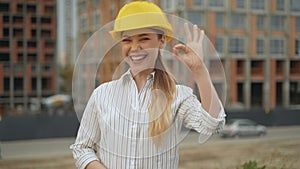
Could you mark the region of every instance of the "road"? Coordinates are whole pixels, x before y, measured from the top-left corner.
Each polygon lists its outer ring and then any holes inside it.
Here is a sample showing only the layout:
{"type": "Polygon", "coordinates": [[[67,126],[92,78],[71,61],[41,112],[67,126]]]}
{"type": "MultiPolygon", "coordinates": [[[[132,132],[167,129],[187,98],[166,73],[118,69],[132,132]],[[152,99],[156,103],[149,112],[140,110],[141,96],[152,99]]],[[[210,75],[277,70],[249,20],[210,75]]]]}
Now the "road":
{"type": "MultiPolygon", "coordinates": [[[[67,156],[71,155],[71,151],[69,150],[69,146],[73,143],[75,138],[56,138],[52,139],[46,139],[26,140],[18,141],[0,142],[1,151],[1,155],[2,159],[6,160],[15,159],[27,159],[48,157],[63,156],[67,156]]],[[[267,135],[259,138],[255,137],[249,137],[236,139],[232,138],[222,139],[218,134],[212,137],[203,145],[219,144],[223,144],[237,142],[235,143],[251,141],[252,142],[256,140],[269,140],[292,139],[300,139],[300,126],[286,126],[284,127],[269,127],[267,130],[267,135]]],[[[197,145],[198,135],[195,131],[190,131],[186,138],[181,142],[181,147],[186,147],[190,146],[197,145]]]]}

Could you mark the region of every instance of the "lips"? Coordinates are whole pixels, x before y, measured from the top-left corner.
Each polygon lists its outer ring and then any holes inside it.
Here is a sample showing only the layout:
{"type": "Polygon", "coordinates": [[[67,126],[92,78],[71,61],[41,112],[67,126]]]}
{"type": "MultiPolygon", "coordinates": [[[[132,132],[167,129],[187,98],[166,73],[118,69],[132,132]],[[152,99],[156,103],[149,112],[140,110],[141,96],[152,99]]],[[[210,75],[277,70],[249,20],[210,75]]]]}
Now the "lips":
{"type": "Polygon", "coordinates": [[[129,57],[133,63],[138,63],[144,60],[148,55],[147,53],[143,52],[139,53],[133,53],[129,55],[129,57]]]}

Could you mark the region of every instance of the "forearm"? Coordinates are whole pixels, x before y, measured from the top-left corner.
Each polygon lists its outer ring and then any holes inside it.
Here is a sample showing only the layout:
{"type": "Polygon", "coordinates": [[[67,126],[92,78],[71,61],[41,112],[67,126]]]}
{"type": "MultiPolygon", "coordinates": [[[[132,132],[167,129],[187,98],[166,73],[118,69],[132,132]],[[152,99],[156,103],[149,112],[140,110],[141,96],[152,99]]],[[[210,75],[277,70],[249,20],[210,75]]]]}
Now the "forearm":
{"type": "Polygon", "coordinates": [[[106,167],[100,163],[100,162],[95,160],[95,161],[90,162],[86,167],[86,169],[106,169],[106,167]]]}
{"type": "Polygon", "coordinates": [[[220,111],[222,108],[222,106],[216,91],[214,87],[208,71],[206,67],[204,67],[193,73],[194,79],[197,85],[200,95],[201,102],[202,106],[212,117],[217,118],[219,115],[220,111]]]}

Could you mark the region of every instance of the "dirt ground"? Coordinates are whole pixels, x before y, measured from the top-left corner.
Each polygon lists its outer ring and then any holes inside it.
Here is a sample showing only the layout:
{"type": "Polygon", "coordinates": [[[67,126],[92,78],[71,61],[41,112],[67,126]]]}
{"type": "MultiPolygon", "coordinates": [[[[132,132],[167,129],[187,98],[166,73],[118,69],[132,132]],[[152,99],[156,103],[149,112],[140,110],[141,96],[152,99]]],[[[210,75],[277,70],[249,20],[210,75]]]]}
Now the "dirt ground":
{"type": "MultiPolygon", "coordinates": [[[[300,163],[300,138],[295,139],[267,140],[251,139],[246,141],[226,140],[221,143],[211,143],[202,145],[186,146],[180,148],[180,169],[242,169],[242,164],[250,160],[255,160],[258,164],[258,166],[266,165],[266,169],[299,169],[300,163]]],[[[0,168],[3,169],[75,169],[73,158],[70,156],[61,156],[63,157],[58,157],[16,160],[0,160],[0,168]]]]}

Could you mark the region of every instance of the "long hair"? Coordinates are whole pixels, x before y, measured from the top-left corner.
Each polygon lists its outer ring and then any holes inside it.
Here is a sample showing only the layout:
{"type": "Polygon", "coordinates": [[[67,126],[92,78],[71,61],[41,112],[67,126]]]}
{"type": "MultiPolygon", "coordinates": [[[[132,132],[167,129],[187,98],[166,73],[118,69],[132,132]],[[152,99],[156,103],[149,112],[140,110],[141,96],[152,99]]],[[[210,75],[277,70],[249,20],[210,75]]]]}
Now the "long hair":
{"type": "Polygon", "coordinates": [[[158,56],[158,57],[155,64],[155,73],[152,92],[151,97],[151,101],[148,108],[149,112],[150,121],[149,124],[149,129],[148,129],[150,137],[151,137],[156,145],[159,145],[160,142],[163,137],[164,133],[171,125],[172,121],[172,116],[170,108],[173,101],[176,89],[176,86],[174,78],[167,72],[166,67],[163,62],[161,56],[160,52],[159,51],[158,56]]]}

